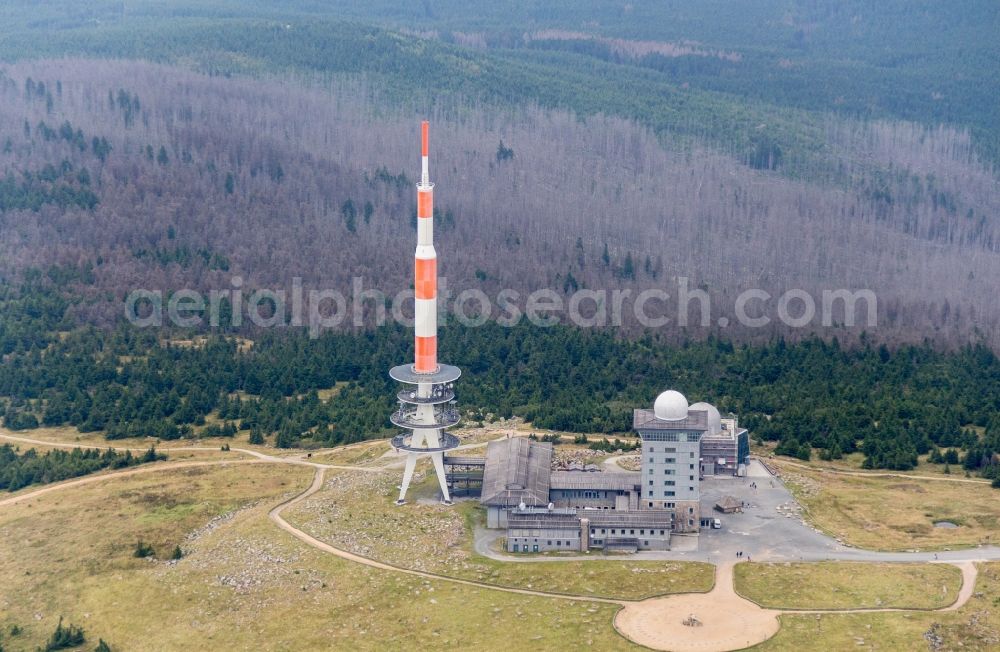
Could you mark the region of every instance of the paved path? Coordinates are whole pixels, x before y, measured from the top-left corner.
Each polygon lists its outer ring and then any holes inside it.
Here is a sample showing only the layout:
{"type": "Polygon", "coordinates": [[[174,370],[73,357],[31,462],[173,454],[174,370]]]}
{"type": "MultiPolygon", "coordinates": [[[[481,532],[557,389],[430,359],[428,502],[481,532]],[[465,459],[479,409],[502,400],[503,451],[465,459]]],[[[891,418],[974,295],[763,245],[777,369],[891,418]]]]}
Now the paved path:
{"type": "Polygon", "coordinates": [[[779,630],[778,611],[763,608],[739,596],[735,591],[733,583],[734,562],[728,561],[717,566],[715,584],[710,592],[702,594],[686,594],[651,599],[626,605],[615,617],[614,625],[618,631],[631,640],[650,648],[675,652],[719,652],[742,649],[771,638],[779,630]],[[700,625],[684,625],[685,620],[694,617],[700,625]]]}
{"type": "Polygon", "coordinates": [[[976,582],[978,573],[978,568],[975,562],[969,561],[966,561],[955,564],[962,570],[962,585],[958,596],[955,602],[951,605],[941,610],[943,611],[956,611],[966,604],[975,591],[976,582]]]}

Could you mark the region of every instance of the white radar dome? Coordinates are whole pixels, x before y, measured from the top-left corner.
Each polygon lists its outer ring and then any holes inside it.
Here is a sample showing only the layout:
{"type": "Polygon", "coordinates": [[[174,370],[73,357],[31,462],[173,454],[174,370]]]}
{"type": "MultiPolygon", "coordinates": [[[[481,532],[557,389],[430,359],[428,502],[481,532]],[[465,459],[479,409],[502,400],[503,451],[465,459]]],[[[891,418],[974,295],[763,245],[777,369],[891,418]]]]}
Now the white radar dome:
{"type": "Polygon", "coordinates": [[[715,434],[721,432],[721,416],[717,408],[710,404],[703,402],[698,402],[690,406],[688,410],[695,411],[703,411],[707,412],[707,424],[709,434],[715,434]]]}
{"type": "Polygon", "coordinates": [[[669,390],[660,394],[656,399],[654,405],[654,414],[657,419],[669,421],[675,421],[685,419],[688,413],[688,403],[686,398],[681,393],[674,390],[669,390]]]}

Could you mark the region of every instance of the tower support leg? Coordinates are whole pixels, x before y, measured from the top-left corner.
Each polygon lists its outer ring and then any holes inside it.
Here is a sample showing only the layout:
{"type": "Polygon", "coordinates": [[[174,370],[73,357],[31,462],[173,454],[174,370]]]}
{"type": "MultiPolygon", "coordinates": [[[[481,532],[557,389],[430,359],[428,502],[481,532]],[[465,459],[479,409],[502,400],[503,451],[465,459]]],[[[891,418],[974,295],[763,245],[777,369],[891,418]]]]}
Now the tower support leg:
{"type": "Polygon", "coordinates": [[[415,466],[417,459],[417,454],[410,451],[407,455],[402,483],[400,489],[399,497],[396,502],[397,505],[401,505],[405,503],[405,497],[414,472],[415,466]]]}
{"type": "MultiPolygon", "coordinates": [[[[451,500],[443,464],[443,452],[437,452],[430,455],[439,483],[442,495],[442,501],[446,504],[451,504],[451,500]]],[[[430,448],[435,448],[439,446],[440,442],[440,431],[434,430],[430,430],[426,432],[426,445],[430,448]]]]}
{"type": "Polygon", "coordinates": [[[444,471],[443,460],[443,452],[438,452],[431,455],[442,494],[444,504],[451,504],[451,500],[447,484],[446,476],[444,471]]]}

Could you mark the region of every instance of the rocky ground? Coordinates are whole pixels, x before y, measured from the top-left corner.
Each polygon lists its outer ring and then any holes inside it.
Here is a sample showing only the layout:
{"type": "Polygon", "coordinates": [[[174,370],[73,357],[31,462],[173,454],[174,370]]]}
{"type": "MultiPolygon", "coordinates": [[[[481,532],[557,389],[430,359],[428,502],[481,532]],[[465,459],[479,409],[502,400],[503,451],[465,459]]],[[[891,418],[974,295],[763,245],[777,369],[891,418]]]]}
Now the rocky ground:
{"type": "MultiPolygon", "coordinates": [[[[459,510],[437,504],[411,503],[404,512],[393,504],[399,480],[397,475],[345,472],[330,475],[322,491],[296,507],[288,516],[308,533],[335,546],[363,556],[420,570],[435,570],[460,564],[470,556],[464,547],[467,538],[464,517],[459,510]]],[[[412,483],[417,487],[425,480],[425,474],[417,472],[412,483]]]]}
{"type": "Polygon", "coordinates": [[[553,470],[589,470],[596,471],[600,469],[599,465],[602,460],[608,456],[605,452],[583,448],[569,448],[560,446],[555,447],[551,466],[553,470]]]}

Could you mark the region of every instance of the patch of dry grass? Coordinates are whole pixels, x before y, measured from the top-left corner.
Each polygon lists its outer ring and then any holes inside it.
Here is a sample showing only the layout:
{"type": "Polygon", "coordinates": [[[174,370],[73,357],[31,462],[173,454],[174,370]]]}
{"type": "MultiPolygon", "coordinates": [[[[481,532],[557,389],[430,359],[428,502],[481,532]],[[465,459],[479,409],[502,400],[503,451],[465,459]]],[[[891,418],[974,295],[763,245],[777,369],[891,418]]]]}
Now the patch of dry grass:
{"type": "Polygon", "coordinates": [[[819,609],[892,608],[928,609],[944,607],[956,601],[961,583],[961,572],[957,567],[943,564],[859,563],[851,562],[819,562],[815,563],[746,563],[735,566],[735,587],[739,594],[765,607],[781,609],[819,609]]]}
{"type": "Polygon", "coordinates": [[[25,630],[23,640],[38,643],[51,632],[61,614],[98,636],[114,640],[115,628],[102,620],[99,605],[83,608],[88,591],[109,589],[130,576],[164,566],[165,562],[134,558],[133,553],[138,539],[152,545],[160,559],[167,559],[178,544],[184,551],[196,544],[188,535],[223,515],[307,486],[310,475],[309,470],[257,464],[245,464],[165,470],[97,482],[51,493],[0,508],[0,625],[17,624],[25,630]]]}
{"type": "Polygon", "coordinates": [[[777,461],[785,483],[803,506],[806,518],[819,528],[851,545],[878,550],[942,549],[974,546],[995,540],[1000,522],[1000,492],[982,483],[958,482],[912,478],[843,475],[790,466],[777,461]],[[935,521],[948,521],[958,524],[958,528],[950,529],[933,527],[935,521]]]}
{"type": "Polygon", "coordinates": [[[364,442],[334,449],[313,453],[312,460],[317,462],[336,465],[359,466],[382,466],[401,460],[393,456],[383,457],[391,448],[388,441],[384,440],[364,442]]]}
{"type": "Polygon", "coordinates": [[[787,615],[780,616],[781,628],[775,637],[753,648],[762,652],[800,652],[804,650],[928,650],[935,652],[948,650],[991,651],[1000,648],[1000,563],[981,564],[975,592],[969,602],[960,610],[953,612],[923,612],[787,615]]]}

